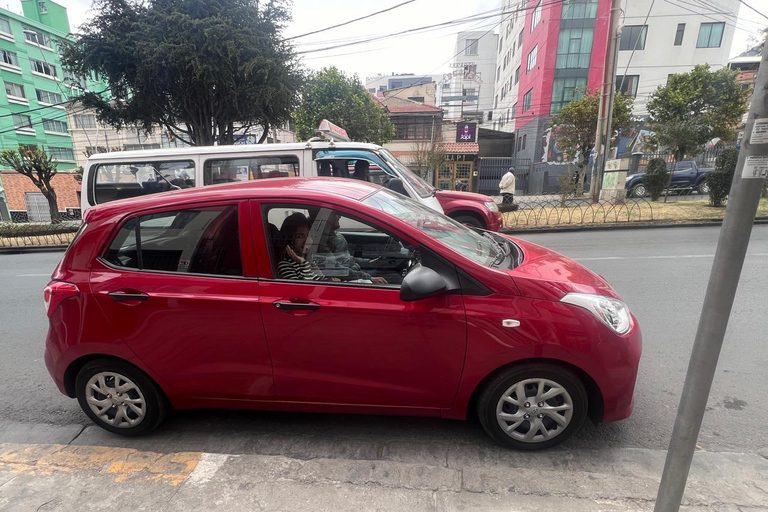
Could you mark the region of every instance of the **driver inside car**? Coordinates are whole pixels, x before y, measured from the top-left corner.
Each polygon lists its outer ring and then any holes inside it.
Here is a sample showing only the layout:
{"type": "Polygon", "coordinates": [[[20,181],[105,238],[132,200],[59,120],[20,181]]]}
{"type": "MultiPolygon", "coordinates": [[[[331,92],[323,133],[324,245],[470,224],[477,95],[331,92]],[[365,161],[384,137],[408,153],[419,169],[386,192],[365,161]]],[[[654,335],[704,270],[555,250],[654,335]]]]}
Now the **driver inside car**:
{"type": "Polygon", "coordinates": [[[327,217],[328,232],[322,237],[317,249],[317,255],[321,257],[325,258],[326,265],[335,264],[336,267],[342,267],[345,275],[341,277],[343,281],[369,281],[375,284],[388,284],[388,281],[382,277],[373,276],[369,273],[362,270],[361,264],[366,267],[380,259],[380,257],[372,259],[358,258],[354,257],[349,251],[349,246],[345,237],[339,232],[340,226],[340,219],[339,214],[335,212],[331,212],[327,217]]]}

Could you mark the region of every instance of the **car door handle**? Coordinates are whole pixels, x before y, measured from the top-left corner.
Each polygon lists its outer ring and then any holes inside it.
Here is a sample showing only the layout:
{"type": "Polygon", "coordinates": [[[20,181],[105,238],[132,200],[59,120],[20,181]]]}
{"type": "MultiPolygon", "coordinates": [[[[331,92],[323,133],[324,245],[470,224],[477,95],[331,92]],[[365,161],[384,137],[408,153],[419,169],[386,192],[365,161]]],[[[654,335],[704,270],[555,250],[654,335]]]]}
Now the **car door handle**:
{"type": "Polygon", "coordinates": [[[118,302],[139,301],[144,301],[148,299],[149,295],[142,293],[132,293],[116,291],[108,294],[110,298],[118,302]]]}
{"type": "Polygon", "coordinates": [[[319,309],[320,305],[315,303],[309,302],[292,302],[276,301],[272,304],[278,309],[284,311],[297,311],[304,310],[313,311],[319,309]]]}

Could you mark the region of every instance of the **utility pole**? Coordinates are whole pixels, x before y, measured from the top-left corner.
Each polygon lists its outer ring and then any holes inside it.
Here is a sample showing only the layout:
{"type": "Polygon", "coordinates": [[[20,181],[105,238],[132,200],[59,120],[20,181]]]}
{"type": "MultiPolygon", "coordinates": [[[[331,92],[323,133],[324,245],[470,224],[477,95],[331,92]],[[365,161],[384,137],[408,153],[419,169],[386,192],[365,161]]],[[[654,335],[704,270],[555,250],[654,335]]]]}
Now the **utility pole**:
{"type": "Polygon", "coordinates": [[[599,196],[601,171],[604,167],[606,150],[606,145],[610,144],[610,132],[608,132],[606,144],[603,143],[604,137],[611,120],[615,90],[616,63],[620,20],[621,0],[612,0],[610,16],[610,31],[606,56],[604,63],[604,73],[602,78],[601,95],[599,106],[597,128],[595,138],[595,158],[592,166],[590,193],[593,202],[598,202],[599,196]]]}
{"type": "Polygon", "coordinates": [[[748,120],[730,193],[702,311],[657,497],[655,512],[678,512],[682,500],[695,448],[744,261],[764,182],[768,173],[768,52],[763,52],[748,120]]]}

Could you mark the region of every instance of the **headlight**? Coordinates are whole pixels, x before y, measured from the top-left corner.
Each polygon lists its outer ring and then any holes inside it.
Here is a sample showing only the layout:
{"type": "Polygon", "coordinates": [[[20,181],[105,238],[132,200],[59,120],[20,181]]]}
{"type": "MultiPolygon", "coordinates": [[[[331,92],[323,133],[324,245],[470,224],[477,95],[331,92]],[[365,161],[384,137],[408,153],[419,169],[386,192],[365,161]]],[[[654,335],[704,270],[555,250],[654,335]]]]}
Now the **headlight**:
{"type": "Polygon", "coordinates": [[[609,297],[597,295],[578,293],[570,293],[561,299],[561,302],[572,304],[586,309],[618,334],[625,334],[631,329],[631,316],[628,308],[622,301],[609,297]]]}
{"type": "Polygon", "coordinates": [[[495,202],[491,201],[492,202],[484,202],[485,206],[492,212],[496,212],[499,211],[497,204],[495,202]]]}

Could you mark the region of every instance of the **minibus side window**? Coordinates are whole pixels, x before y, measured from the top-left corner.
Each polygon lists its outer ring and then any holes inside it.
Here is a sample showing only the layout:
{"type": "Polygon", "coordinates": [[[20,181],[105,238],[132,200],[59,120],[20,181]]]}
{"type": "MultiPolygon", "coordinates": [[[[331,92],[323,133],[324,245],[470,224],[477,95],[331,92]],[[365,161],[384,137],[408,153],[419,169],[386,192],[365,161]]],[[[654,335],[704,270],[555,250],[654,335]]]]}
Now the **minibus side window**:
{"type": "Polygon", "coordinates": [[[95,204],[100,204],[119,199],[134,197],[172,190],[195,187],[195,166],[193,161],[189,160],[181,161],[145,161],[96,164],[92,173],[92,178],[95,204]]]}
{"type": "Polygon", "coordinates": [[[294,155],[265,155],[259,156],[232,158],[220,158],[207,160],[204,165],[204,184],[208,185],[270,178],[291,177],[300,177],[300,169],[299,158],[294,155]]]}

